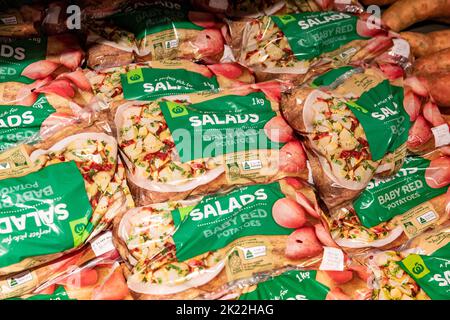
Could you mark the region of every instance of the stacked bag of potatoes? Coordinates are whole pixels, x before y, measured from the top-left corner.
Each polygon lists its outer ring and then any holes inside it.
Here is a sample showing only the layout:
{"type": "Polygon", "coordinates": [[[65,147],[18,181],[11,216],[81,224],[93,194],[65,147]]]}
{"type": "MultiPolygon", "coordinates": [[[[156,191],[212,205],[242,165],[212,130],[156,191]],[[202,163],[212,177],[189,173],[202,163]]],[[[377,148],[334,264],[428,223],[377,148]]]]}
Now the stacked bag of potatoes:
{"type": "MultiPolygon", "coordinates": [[[[445,111],[450,105],[445,82],[450,74],[446,30],[426,35],[400,31],[418,21],[398,22],[398,11],[409,12],[424,1],[408,6],[399,0],[384,12],[381,20],[369,15],[358,1],[293,0],[267,1],[209,1],[205,0],[137,1],[57,1],[49,3],[30,1],[0,2],[0,221],[0,299],[81,299],[85,300],[122,299],[328,300],[449,299],[448,286],[450,191],[449,119],[445,111]]],[[[445,1],[427,1],[428,11],[420,19],[445,20],[445,1]]],[[[385,5],[388,1],[361,1],[366,5],[385,5]]]]}

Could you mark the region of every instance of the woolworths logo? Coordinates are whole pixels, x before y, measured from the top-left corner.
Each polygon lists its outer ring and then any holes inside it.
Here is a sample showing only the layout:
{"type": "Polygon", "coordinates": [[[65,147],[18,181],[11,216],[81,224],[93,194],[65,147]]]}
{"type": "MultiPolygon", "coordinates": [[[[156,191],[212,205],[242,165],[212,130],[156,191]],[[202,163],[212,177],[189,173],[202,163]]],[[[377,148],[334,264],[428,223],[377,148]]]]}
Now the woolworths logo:
{"type": "Polygon", "coordinates": [[[74,242],[75,247],[84,242],[84,240],[88,237],[89,233],[86,229],[87,225],[88,225],[88,221],[87,217],[85,217],[69,222],[70,227],[74,242]]]}
{"type": "Polygon", "coordinates": [[[279,18],[283,24],[287,24],[293,22],[297,21],[296,20],[294,16],[290,15],[282,15],[284,16],[279,16],[279,18]]]}
{"type": "Polygon", "coordinates": [[[144,81],[143,73],[141,68],[137,68],[139,69],[132,70],[127,73],[127,83],[130,84],[142,82],[144,81]]]}
{"type": "Polygon", "coordinates": [[[175,118],[183,116],[188,115],[188,111],[184,105],[173,102],[165,102],[165,104],[169,111],[172,118],[175,118]]]}
{"type": "Polygon", "coordinates": [[[418,255],[414,254],[409,254],[402,262],[407,269],[413,274],[416,279],[419,279],[427,275],[430,271],[425,264],[422,258],[418,255]]]}

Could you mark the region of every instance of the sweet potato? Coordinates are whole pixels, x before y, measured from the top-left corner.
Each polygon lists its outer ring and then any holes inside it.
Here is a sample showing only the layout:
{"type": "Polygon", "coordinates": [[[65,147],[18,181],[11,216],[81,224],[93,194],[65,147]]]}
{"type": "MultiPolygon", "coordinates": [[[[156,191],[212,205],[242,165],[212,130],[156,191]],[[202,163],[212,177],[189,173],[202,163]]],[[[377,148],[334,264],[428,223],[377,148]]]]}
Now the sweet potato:
{"type": "Polygon", "coordinates": [[[445,18],[450,17],[450,0],[399,0],[390,6],[382,15],[382,20],[388,27],[397,32],[403,30],[412,25],[418,22],[436,18],[445,18]]]}
{"type": "Polygon", "coordinates": [[[450,72],[450,48],[448,48],[435,53],[430,55],[425,56],[416,60],[413,67],[413,72],[416,74],[427,74],[439,72],[450,72]]]}
{"type": "Polygon", "coordinates": [[[374,5],[383,6],[392,4],[398,1],[399,0],[363,0],[360,2],[367,6],[370,5],[374,5]]]}
{"type": "Polygon", "coordinates": [[[450,107],[450,94],[449,90],[450,86],[450,70],[447,72],[439,72],[422,75],[419,78],[424,84],[427,88],[430,95],[433,99],[436,104],[441,107],[450,107]]]}
{"type": "Polygon", "coordinates": [[[450,48],[450,29],[445,30],[437,31],[426,34],[415,32],[402,32],[400,35],[408,41],[411,47],[414,56],[417,58],[423,57],[445,49],[450,48]]]}

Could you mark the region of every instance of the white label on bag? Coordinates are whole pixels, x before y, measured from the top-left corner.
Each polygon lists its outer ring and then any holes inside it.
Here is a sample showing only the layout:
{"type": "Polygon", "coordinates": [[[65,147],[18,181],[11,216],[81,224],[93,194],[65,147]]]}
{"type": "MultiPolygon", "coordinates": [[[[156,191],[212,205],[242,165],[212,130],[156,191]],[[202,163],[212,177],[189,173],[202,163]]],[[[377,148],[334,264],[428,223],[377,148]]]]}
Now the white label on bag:
{"type": "Polygon", "coordinates": [[[344,255],[342,250],[337,248],[329,247],[324,247],[323,257],[322,260],[321,264],[319,268],[320,270],[331,271],[343,271],[344,269],[344,255]]]}
{"type": "Polygon", "coordinates": [[[450,144],[450,135],[449,128],[447,124],[442,124],[442,125],[435,127],[431,129],[435,139],[435,146],[438,147],[444,146],[448,144],[450,144]]]}
{"type": "Polygon", "coordinates": [[[25,283],[33,280],[33,277],[31,273],[27,271],[28,272],[23,273],[11,278],[7,279],[7,282],[10,288],[15,288],[13,287],[19,286],[25,283]]]}
{"type": "Polygon", "coordinates": [[[105,253],[110,251],[115,250],[115,248],[112,239],[112,234],[111,232],[107,232],[97,238],[93,241],[91,242],[91,246],[94,253],[97,257],[104,254],[105,253]]]}
{"type": "Polygon", "coordinates": [[[398,55],[407,58],[410,56],[410,47],[409,43],[405,40],[401,39],[394,39],[393,42],[394,44],[391,51],[394,55],[398,55]]]}
{"type": "Polygon", "coordinates": [[[15,16],[9,16],[11,17],[7,17],[1,18],[1,19],[3,23],[3,24],[8,25],[15,25],[17,24],[17,20],[15,16]]]}

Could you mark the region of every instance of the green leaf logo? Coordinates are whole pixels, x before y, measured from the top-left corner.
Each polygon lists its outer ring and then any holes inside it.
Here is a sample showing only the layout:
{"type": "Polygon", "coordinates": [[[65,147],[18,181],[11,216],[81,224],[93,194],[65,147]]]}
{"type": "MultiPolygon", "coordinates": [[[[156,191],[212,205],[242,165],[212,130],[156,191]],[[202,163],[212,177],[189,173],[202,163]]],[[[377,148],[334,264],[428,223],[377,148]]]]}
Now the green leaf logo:
{"type": "Polygon", "coordinates": [[[423,272],[424,270],[425,269],[423,265],[419,263],[415,263],[414,267],[412,268],[412,272],[415,274],[419,274],[423,272]]]}
{"type": "Polygon", "coordinates": [[[143,74],[141,68],[137,68],[139,69],[135,69],[128,72],[126,76],[127,76],[127,80],[128,84],[132,84],[134,83],[143,82],[144,80],[143,74]]]}
{"type": "Polygon", "coordinates": [[[282,15],[284,16],[279,16],[279,18],[283,24],[287,24],[293,22],[297,21],[296,20],[294,16],[290,15],[282,15]]]}
{"type": "Polygon", "coordinates": [[[430,270],[428,269],[421,256],[416,254],[410,254],[404,259],[400,262],[400,265],[404,264],[403,265],[407,270],[410,274],[412,276],[417,279],[423,278],[425,276],[430,273],[430,270]]]}
{"type": "Polygon", "coordinates": [[[169,110],[170,114],[172,118],[175,118],[183,116],[188,115],[188,111],[184,105],[169,101],[170,102],[165,102],[166,105],[169,110]]]}

